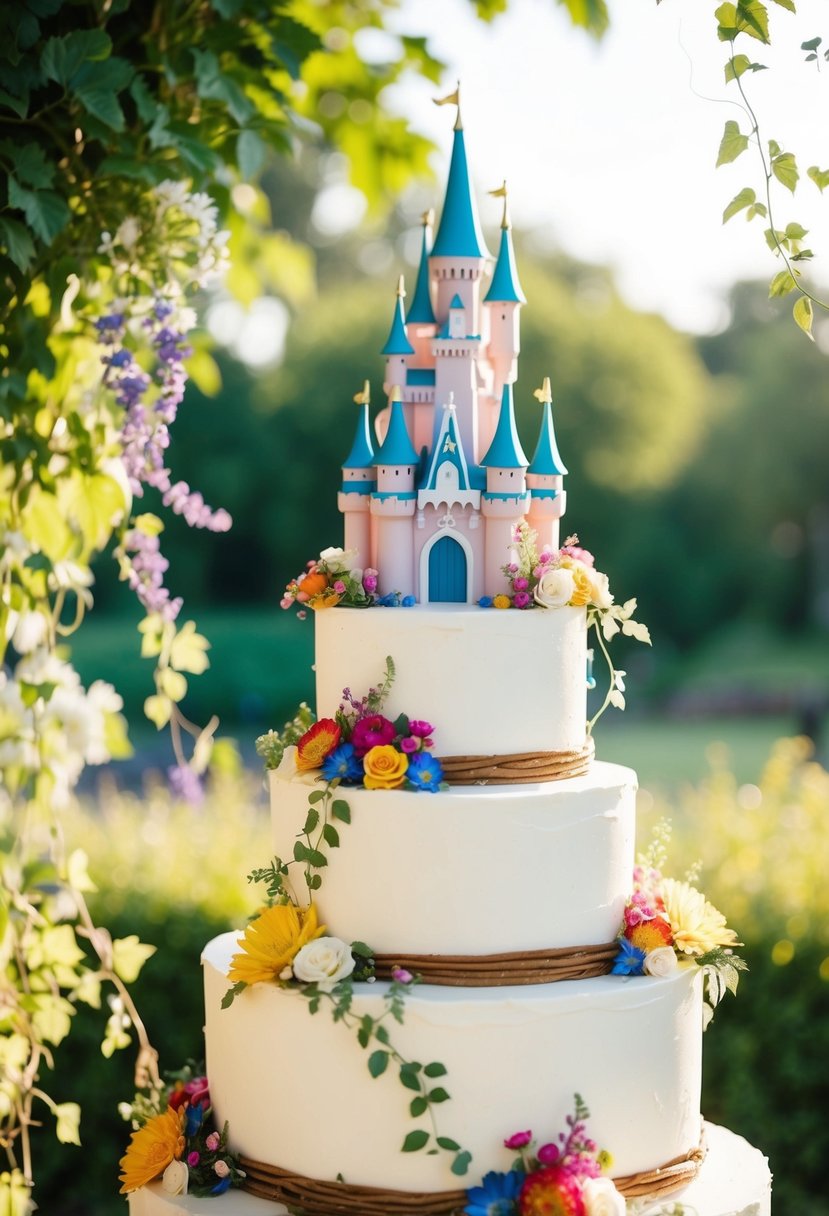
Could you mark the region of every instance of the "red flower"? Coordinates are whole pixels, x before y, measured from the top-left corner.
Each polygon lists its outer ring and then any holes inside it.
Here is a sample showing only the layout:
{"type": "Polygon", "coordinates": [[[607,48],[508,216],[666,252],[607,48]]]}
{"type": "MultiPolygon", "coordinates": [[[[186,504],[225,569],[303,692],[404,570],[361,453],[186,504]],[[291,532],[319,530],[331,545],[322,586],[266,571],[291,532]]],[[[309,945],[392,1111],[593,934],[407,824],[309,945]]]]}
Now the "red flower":
{"type": "Polygon", "coordinates": [[[191,1106],[198,1104],[209,1106],[210,1102],[208,1077],[201,1076],[184,1083],[179,1082],[168,1098],[168,1105],[175,1110],[187,1104],[191,1106]]]}
{"type": "Polygon", "coordinates": [[[570,1173],[560,1167],[554,1166],[538,1170],[528,1175],[519,1195],[519,1208],[520,1216],[585,1216],[585,1208],[580,1180],[570,1173]]]}
{"type": "Polygon", "coordinates": [[[393,723],[381,715],[374,715],[358,719],[353,728],[351,739],[357,758],[362,758],[373,748],[377,746],[384,746],[393,743],[396,733],[393,723]]]}
{"type": "Polygon", "coordinates": [[[298,771],[306,771],[321,767],[324,760],[339,744],[341,735],[340,726],[332,719],[321,719],[310,728],[297,742],[296,765],[298,771]]]}

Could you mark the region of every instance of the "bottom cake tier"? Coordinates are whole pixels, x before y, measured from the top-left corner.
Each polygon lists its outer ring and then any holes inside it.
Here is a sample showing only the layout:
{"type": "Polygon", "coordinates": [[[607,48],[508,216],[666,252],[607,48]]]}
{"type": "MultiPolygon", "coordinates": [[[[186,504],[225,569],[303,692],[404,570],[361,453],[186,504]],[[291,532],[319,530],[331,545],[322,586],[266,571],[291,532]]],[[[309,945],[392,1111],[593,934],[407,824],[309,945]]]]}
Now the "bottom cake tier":
{"type": "MultiPolygon", "coordinates": [[[[690,1216],[771,1216],[771,1177],[766,1158],[745,1140],[724,1128],[706,1124],[705,1135],[708,1152],[697,1179],[666,1201],[628,1203],[629,1216],[658,1216],[671,1211],[671,1206],[680,1202],[690,1216]]],[[[286,1216],[288,1210],[285,1206],[238,1191],[229,1192],[219,1198],[199,1198],[166,1194],[158,1182],[131,1194],[129,1201],[129,1216],[286,1216]]]]}
{"type": "MultiPolygon", "coordinates": [[[[440,1082],[452,1098],[436,1107],[437,1134],[457,1141],[473,1155],[470,1173],[463,1180],[451,1172],[453,1154],[400,1151],[407,1134],[430,1123],[410,1117],[411,1090],[402,1086],[393,1062],[381,1076],[371,1077],[353,1025],[334,1021],[326,1000],[314,1016],[300,991],[261,984],[243,991],[228,1009],[221,1008],[238,935],[229,932],[211,942],[204,951],[207,1069],[216,1119],[229,1124],[231,1148],[258,1165],[274,1166],[303,1178],[420,1193],[458,1191],[490,1170],[509,1170],[513,1157],[502,1145],[505,1137],[528,1127],[541,1142],[563,1130],[577,1093],[590,1109],[590,1135],[613,1156],[612,1175],[617,1178],[661,1168],[699,1149],[702,1016],[701,975],[696,967],[684,967],[667,977],[603,977],[521,987],[457,988],[422,985],[408,995],[402,1025],[387,1017],[394,1047],[404,1059],[446,1066],[440,1082]]],[[[383,1013],[388,984],[356,984],[351,1019],[383,1013]]]]}

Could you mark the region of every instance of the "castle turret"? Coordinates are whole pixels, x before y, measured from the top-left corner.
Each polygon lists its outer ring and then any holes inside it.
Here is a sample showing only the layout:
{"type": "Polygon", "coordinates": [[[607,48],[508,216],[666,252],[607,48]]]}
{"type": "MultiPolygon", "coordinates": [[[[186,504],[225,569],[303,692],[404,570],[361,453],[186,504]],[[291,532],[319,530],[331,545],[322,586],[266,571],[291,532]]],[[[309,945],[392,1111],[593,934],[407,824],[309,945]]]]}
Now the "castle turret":
{"type": "Polygon", "coordinates": [[[363,567],[370,564],[371,548],[371,534],[370,497],[375,487],[374,454],[369,419],[370,385],[366,379],[362,392],[355,394],[354,400],[360,408],[352,447],[342,467],[343,478],[338,497],[338,508],[344,516],[344,548],[356,550],[358,555],[354,566],[363,567]]]}
{"type": "Polygon", "coordinates": [[[555,436],[552,412],[552,398],[550,378],[545,377],[542,387],[533,393],[542,405],[542,421],[535,453],[527,472],[527,483],[530,490],[531,501],[527,521],[537,534],[539,548],[547,546],[551,549],[559,548],[559,522],[566,509],[566,493],[563,488],[563,478],[567,471],[559,453],[555,436]]]}
{"type": "Polygon", "coordinates": [[[389,394],[395,385],[402,388],[406,383],[406,371],[408,363],[415,350],[407,336],[403,302],[405,295],[404,276],[400,275],[398,283],[396,301],[388,338],[380,353],[386,357],[386,374],[384,384],[384,391],[389,394]]]}
{"type": "Polygon", "coordinates": [[[490,256],[484,241],[470,180],[460,108],[459,89],[435,104],[454,104],[458,106],[448,180],[441,218],[430,259],[431,271],[437,281],[436,317],[440,325],[447,319],[450,301],[459,293],[466,308],[468,334],[480,334],[479,294],[481,277],[490,256]]]}
{"type": "Polygon", "coordinates": [[[526,473],[528,462],[520,443],[515,422],[512,385],[504,384],[498,422],[491,444],[481,463],[486,470],[486,488],[482,495],[481,510],[486,522],[485,565],[485,591],[489,596],[507,590],[508,584],[502,568],[513,560],[515,528],[525,516],[530,504],[530,495],[526,487],[526,473]]]}
{"type": "Polygon", "coordinates": [[[403,410],[401,390],[396,385],[391,391],[388,427],[381,447],[374,457],[377,479],[376,487],[371,496],[371,515],[375,522],[375,565],[379,568],[379,593],[399,592],[404,595],[415,594],[413,518],[416,504],[415,481],[419,457],[411,441],[403,410]]]}
{"type": "Polygon", "coordinates": [[[497,400],[505,383],[514,383],[517,377],[517,357],[520,351],[519,312],[526,300],[519,281],[516,267],[508,209],[507,188],[505,181],[499,190],[490,192],[494,196],[503,197],[503,211],[500,247],[491,282],[484,303],[489,316],[489,335],[488,356],[494,373],[493,394],[497,400]]]}

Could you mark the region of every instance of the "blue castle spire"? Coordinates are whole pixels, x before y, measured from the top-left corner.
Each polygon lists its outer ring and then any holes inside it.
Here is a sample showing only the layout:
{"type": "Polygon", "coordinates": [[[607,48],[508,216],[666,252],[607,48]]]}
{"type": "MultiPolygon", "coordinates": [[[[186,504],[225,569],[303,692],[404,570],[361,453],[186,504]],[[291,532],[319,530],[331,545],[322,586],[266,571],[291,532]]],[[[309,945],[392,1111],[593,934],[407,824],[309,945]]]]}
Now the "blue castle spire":
{"type": "Polygon", "coordinates": [[[506,214],[506,198],[505,200],[505,213],[498,256],[489,289],[484,302],[508,302],[527,303],[518,278],[510,226],[506,214]]]}
{"type": "Polygon", "coordinates": [[[493,439],[487,452],[481,461],[482,467],[507,468],[527,468],[528,462],[521,445],[515,422],[512,387],[510,383],[503,386],[502,399],[498,421],[493,439]]]}
{"type": "Polygon", "coordinates": [[[458,113],[454,133],[454,139],[444,204],[439,227],[431,253],[435,257],[465,257],[484,258],[489,256],[483,236],[471,185],[460,113],[460,106],[456,94],[447,99],[458,103],[458,113]]]}
{"type": "Polygon", "coordinates": [[[433,211],[424,213],[421,255],[414,295],[406,317],[407,323],[414,322],[433,325],[436,321],[431,300],[428,259],[430,252],[430,230],[433,219],[433,211]]]}
{"type": "Polygon", "coordinates": [[[544,476],[564,476],[568,471],[558,451],[552,413],[552,399],[549,377],[545,377],[543,388],[534,394],[541,400],[543,408],[542,421],[537,444],[528,473],[544,476]]]}
{"type": "Polygon", "coordinates": [[[388,429],[380,449],[373,458],[373,465],[417,465],[419,457],[412,443],[405,420],[399,387],[394,387],[390,401],[391,410],[388,429]]]}
{"type": "Polygon", "coordinates": [[[369,469],[373,467],[374,461],[374,450],[371,435],[369,416],[369,382],[365,380],[363,392],[356,395],[355,399],[360,407],[354,438],[350,452],[342,467],[348,469],[369,469]]]}
{"type": "Polygon", "coordinates": [[[414,348],[409,341],[406,334],[403,301],[405,295],[404,280],[402,274],[398,281],[397,296],[391,326],[388,338],[380,353],[385,356],[414,354],[414,348]]]}

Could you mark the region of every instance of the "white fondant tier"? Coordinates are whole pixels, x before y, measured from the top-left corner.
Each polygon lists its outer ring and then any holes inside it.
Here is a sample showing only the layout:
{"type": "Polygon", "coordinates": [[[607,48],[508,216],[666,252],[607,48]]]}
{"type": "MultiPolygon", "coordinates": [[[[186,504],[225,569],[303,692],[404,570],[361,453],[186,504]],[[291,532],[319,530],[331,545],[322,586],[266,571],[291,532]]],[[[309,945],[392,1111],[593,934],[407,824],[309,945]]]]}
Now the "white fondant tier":
{"type": "MultiPolygon", "coordinates": [[[[675,1202],[682,1202],[689,1216],[757,1216],[771,1216],[771,1177],[766,1158],[742,1138],[724,1128],[708,1124],[706,1128],[708,1155],[696,1180],[671,1198],[648,1205],[627,1205],[631,1216],[659,1216],[675,1202]]],[[[288,1209],[281,1204],[268,1202],[238,1191],[230,1192],[219,1198],[199,1199],[188,1196],[173,1197],[165,1194],[158,1182],[130,1196],[129,1216],[287,1216],[288,1209]]],[[[468,1184],[473,1185],[479,1181],[477,1174],[468,1184]]]]}
{"type": "MultiPolygon", "coordinates": [[[[343,788],[337,793],[350,804],[351,824],[337,824],[341,846],[331,854],[316,901],[330,933],[348,941],[366,941],[379,953],[487,954],[607,943],[616,938],[630,887],[634,858],[636,776],[632,769],[596,762],[587,776],[536,785],[455,787],[434,793],[343,788]]],[[[290,777],[282,770],[271,773],[271,807],[275,855],[289,859],[308,812],[308,795],[316,786],[313,773],[290,777]]],[[[298,866],[291,867],[296,899],[307,901],[307,889],[298,866]]]]}
{"type": "Polygon", "coordinates": [[[586,609],[569,607],[526,611],[483,609],[475,605],[417,605],[411,608],[331,609],[315,612],[316,709],[319,717],[333,717],[346,686],[359,698],[381,680],[387,655],[393,658],[397,675],[383,713],[394,720],[402,711],[412,718],[428,720],[435,728],[435,750],[438,755],[476,755],[578,750],[584,746],[586,734],[586,609]]]}
{"type": "MultiPolygon", "coordinates": [[[[512,1158],[503,1147],[503,1137],[523,1128],[551,1137],[563,1129],[577,1092],[591,1108],[590,1135],[614,1154],[613,1173],[621,1176],[657,1167],[691,1151],[700,1141],[701,1029],[701,974],[692,966],[665,978],[611,976],[525,987],[463,989],[421,986],[407,998],[404,1024],[392,1023],[394,1044],[406,1059],[445,1064],[450,1101],[439,1108],[440,1133],[462,1142],[481,1170],[508,1168],[512,1158]]],[[[451,1154],[401,1153],[404,1136],[423,1122],[409,1117],[410,1094],[392,1070],[373,1080],[353,1030],[332,1020],[327,1003],[313,1016],[300,992],[262,983],[245,990],[227,1010],[220,1007],[238,937],[231,932],[213,940],[204,951],[207,1071],[218,1122],[229,1121],[231,1145],[252,1159],[320,1179],[414,1191],[446,1191],[459,1186],[450,1170],[451,1154]]],[[[377,1016],[384,1010],[385,984],[358,986],[352,1012],[377,1016]]]]}

